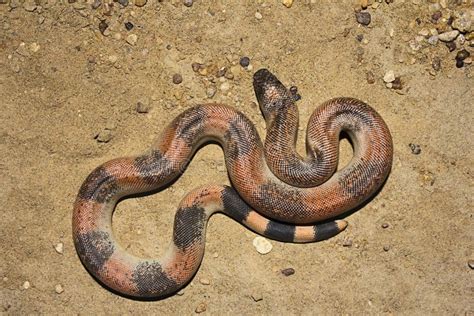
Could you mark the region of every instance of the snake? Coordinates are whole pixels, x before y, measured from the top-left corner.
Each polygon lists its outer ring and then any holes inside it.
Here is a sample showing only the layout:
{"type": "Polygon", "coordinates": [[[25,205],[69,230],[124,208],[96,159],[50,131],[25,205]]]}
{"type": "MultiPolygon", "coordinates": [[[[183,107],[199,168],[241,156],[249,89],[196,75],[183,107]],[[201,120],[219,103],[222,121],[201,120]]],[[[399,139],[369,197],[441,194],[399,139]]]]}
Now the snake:
{"type": "Polygon", "coordinates": [[[148,151],[142,155],[114,159],[100,165],[89,174],[80,188],[73,208],[72,229],[74,245],[82,263],[93,277],[108,289],[127,297],[160,299],[173,295],[190,282],[198,270],[204,255],[206,228],[209,218],[217,212],[223,213],[260,235],[279,241],[301,243],[318,241],[331,238],[346,228],[348,222],[339,218],[346,213],[360,206],[379,191],[391,170],[393,155],[392,137],[384,120],[372,107],[355,98],[339,97],[325,102],[315,109],[308,122],[306,137],[306,156],[301,156],[296,147],[299,120],[295,92],[285,87],[268,69],[260,69],[253,74],[254,91],[266,124],[266,137],[263,143],[255,126],[244,114],[227,105],[215,103],[197,105],[189,108],[176,117],[163,131],[148,151]],[[144,258],[133,255],[117,242],[112,229],[112,216],[117,203],[125,197],[157,191],[168,186],[184,172],[196,151],[210,143],[218,143],[222,149],[231,186],[205,183],[188,193],[180,202],[174,218],[172,241],[161,258],[144,258]],[[352,158],[346,166],[338,171],[339,143],[343,136],[348,137],[353,149],[352,158]]]}

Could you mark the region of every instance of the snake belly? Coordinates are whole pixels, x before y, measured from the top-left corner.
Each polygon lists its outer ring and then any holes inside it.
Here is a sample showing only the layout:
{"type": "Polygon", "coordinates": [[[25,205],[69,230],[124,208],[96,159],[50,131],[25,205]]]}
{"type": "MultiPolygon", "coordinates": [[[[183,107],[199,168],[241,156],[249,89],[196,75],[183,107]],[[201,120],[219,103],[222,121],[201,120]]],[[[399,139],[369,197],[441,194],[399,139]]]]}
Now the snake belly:
{"type": "Polygon", "coordinates": [[[330,238],[348,226],[344,220],[329,220],[359,206],[379,190],[391,170],[393,151],[392,139],[387,126],[378,113],[364,102],[351,98],[335,98],[324,103],[316,109],[310,118],[307,129],[307,156],[301,157],[295,148],[298,125],[298,113],[293,94],[268,70],[262,69],[254,74],[254,89],[267,125],[267,136],[263,144],[251,121],[240,112],[223,104],[208,104],[195,106],[183,112],[166,127],[158,140],[146,154],[134,157],[119,158],[104,163],[92,171],[81,186],[74,205],[72,225],[74,243],[80,259],[89,272],[105,286],[123,295],[138,298],[163,298],[176,292],[190,281],[196,272],[204,254],[206,227],[211,214],[222,212],[261,235],[285,242],[311,242],[330,238]],[[112,230],[112,215],[116,205],[121,198],[134,194],[153,191],[164,187],[181,175],[196,151],[210,141],[217,142],[222,147],[232,187],[207,184],[188,193],[179,204],[175,217],[172,240],[166,254],[160,258],[139,258],[129,253],[117,243],[112,230]],[[352,144],[354,153],[349,165],[336,172],[340,137],[342,132],[347,134],[352,144]]]}

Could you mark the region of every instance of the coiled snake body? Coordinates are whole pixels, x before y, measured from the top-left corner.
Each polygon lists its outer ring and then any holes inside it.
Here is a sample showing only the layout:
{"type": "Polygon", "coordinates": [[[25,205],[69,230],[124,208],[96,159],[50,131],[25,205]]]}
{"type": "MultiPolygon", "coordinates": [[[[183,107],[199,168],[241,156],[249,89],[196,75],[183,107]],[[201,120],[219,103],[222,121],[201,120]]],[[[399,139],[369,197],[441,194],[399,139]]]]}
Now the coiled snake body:
{"type": "Polygon", "coordinates": [[[227,106],[218,104],[199,105],[181,113],[163,132],[159,140],[146,155],[135,157],[114,159],[96,168],[87,178],[80,189],[73,210],[73,237],[79,257],[91,274],[108,287],[125,295],[137,297],[164,297],[177,291],[189,281],[197,271],[204,253],[206,224],[209,218],[214,212],[223,212],[261,235],[286,242],[312,242],[332,237],[344,229],[348,223],[342,220],[317,223],[341,214],[358,206],[365,201],[381,187],[391,168],[393,151],[390,133],[382,118],[367,104],[351,98],[337,98],[324,103],[310,117],[307,133],[307,157],[302,157],[294,150],[298,125],[298,114],[293,95],[267,69],[261,69],[254,74],[254,89],[267,125],[267,136],[263,145],[253,124],[241,113],[227,106]],[[203,144],[211,140],[219,143],[224,150],[226,166],[233,186],[205,185],[187,194],[181,202],[175,216],[172,242],[166,254],[161,259],[143,259],[131,255],[115,241],[112,228],[112,214],[118,200],[127,195],[155,190],[168,184],[180,175],[196,150],[203,144]],[[347,132],[353,146],[354,156],[346,167],[336,172],[340,132],[347,132]]]}

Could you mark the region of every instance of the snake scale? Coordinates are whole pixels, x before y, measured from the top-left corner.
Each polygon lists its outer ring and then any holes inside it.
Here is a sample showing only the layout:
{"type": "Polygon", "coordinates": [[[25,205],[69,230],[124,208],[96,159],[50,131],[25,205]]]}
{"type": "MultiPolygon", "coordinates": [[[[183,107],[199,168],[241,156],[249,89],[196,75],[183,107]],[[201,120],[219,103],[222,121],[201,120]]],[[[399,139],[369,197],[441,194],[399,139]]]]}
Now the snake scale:
{"type": "Polygon", "coordinates": [[[267,135],[263,144],[251,120],[231,107],[220,104],[198,105],[183,112],[168,125],[150,151],[140,156],[110,160],[93,170],[81,186],[74,205],[72,225],[75,247],[82,262],[91,274],[105,286],[126,296],[142,298],[162,298],[175,293],[192,279],[204,255],[206,226],[210,216],[216,212],[222,212],[263,236],[286,242],[309,242],[322,240],[334,236],[348,225],[344,220],[329,220],[362,204],[380,188],[391,170],[393,151],[392,139],[386,124],[376,111],[361,101],[351,98],[336,98],[324,103],[314,111],[308,123],[306,145],[308,154],[302,158],[295,149],[298,126],[298,113],[294,95],[269,70],[261,69],[254,74],[253,83],[256,96],[267,125],[267,135]],[[180,176],[195,152],[204,144],[211,141],[216,142],[222,147],[232,187],[221,185],[204,185],[187,194],[180,203],[175,217],[172,241],[165,255],[158,259],[139,258],[130,254],[115,241],[112,226],[112,215],[118,201],[123,197],[162,188],[180,176]],[[347,166],[336,172],[341,131],[347,134],[353,146],[353,157],[347,166]]]}

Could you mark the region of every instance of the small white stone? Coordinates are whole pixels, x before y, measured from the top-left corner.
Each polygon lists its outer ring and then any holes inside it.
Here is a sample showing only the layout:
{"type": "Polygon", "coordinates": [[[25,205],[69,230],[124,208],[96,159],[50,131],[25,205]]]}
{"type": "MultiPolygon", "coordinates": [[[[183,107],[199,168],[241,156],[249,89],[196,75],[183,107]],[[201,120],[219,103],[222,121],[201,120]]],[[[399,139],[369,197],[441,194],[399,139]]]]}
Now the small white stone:
{"type": "Polygon", "coordinates": [[[282,0],[282,3],[285,7],[290,8],[292,6],[293,2],[293,0],[282,0]]]}
{"type": "Polygon", "coordinates": [[[131,34],[127,36],[126,41],[128,43],[133,46],[137,43],[138,37],[136,34],[131,34]]]}
{"type": "Polygon", "coordinates": [[[227,81],[223,82],[220,86],[220,90],[223,92],[225,92],[229,90],[230,88],[230,84],[227,81]]]}
{"type": "Polygon", "coordinates": [[[210,285],[210,280],[206,278],[200,278],[200,283],[203,285],[210,285]]]}
{"type": "Polygon", "coordinates": [[[108,57],[109,62],[113,63],[117,62],[118,58],[118,56],[116,55],[112,55],[108,57]]]}
{"type": "Polygon", "coordinates": [[[24,282],[22,287],[24,288],[22,289],[26,289],[25,290],[30,288],[30,286],[31,286],[29,281],[26,281],[24,282]]]}
{"type": "Polygon", "coordinates": [[[265,238],[260,236],[257,236],[253,241],[253,245],[259,253],[264,255],[265,254],[269,253],[272,249],[273,247],[271,243],[265,238]]]}
{"type": "Polygon", "coordinates": [[[31,51],[35,53],[39,51],[40,47],[40,45],[35,42],[31,43],[29,48],[30,48],[31,51]]]}
{"type": "Polygon", "coordinates": [[[259,20],[263,18],[262,14],[261,13],[257,11],[255,14],[255,18],[259,20]]]}
{"type": "Polygon", "coordinates": [[[444,9],[447,8],[447,0],[440,0],[439,2],[440,6],[444,9]]]}
{"type": "Polygon", "coordinates": [[[57,253],[62,254],[63,252],[64,246],[62,242],[58,242],[60,243],[57,243],[54,247],[57,253]]]}
{"type": "Polygon", "coordinates": [[[452,41],[459,35],[459,31],[458,30],[455,30],[451,31],[445,32],[441,34],[439,34],[439,40],[443,41],[444,42],[448,42],[452,41]]]}
{"type": "Polygon", "coordinates": [[[394,81],[395,79],[395,75],[393,70],[390,70],[386,72],[383,78],[383,81],[386,83],[390,83],[394,81]]]}
{"type": "Polygon", "coordinates": [[[429,37],[427,41],[428,41],[428,43],[432,45],[436,45],[437,44],[439,39],[438,36],[439,35],[434,35],[430,37],[429,37]]]}
{"type": "Polygon", "coordinates": [[[426,37],[429,35],[429,30],[424,28],[425,29],[421,29],[418,33],[420,35],[426,37]]]}
{"type": "Polygon", "coordinates": [[[60,294],[64,292],[64,291],[63,287],[59,284],[58,283],[55,287],[55,292],[58,294],[60,294]]]}

